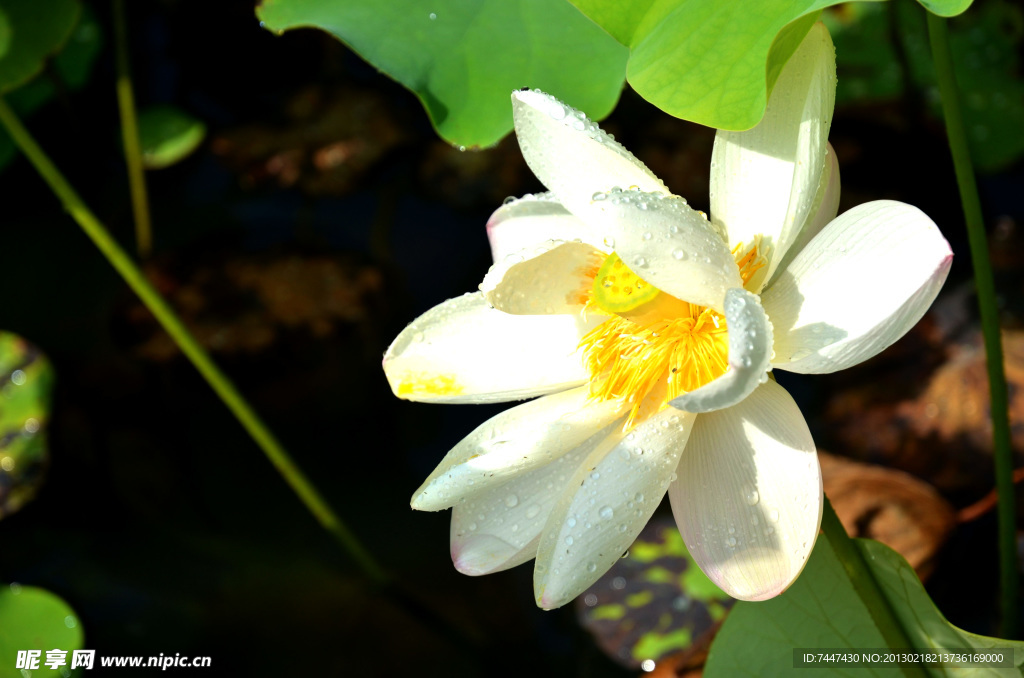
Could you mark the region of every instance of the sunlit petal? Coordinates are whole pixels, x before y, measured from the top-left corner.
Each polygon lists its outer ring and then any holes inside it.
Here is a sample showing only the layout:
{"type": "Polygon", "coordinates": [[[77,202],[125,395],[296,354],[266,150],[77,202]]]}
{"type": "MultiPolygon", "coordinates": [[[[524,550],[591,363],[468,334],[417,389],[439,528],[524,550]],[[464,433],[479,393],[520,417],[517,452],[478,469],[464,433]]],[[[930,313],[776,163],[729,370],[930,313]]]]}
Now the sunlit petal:
{"type": "Polygon", "coordinates": [[[635,186],[644,191],[668,193],[668,189],[650,170],[582,113],[547,94],[534,90],[520,90],[512,94],[514,126],[524,158],[535,175],[571,213],[585,220],[595,192],[609,190],[616,186],[624,188],[635,186]]]}
{"type": "Polygon", "coordinates": [[[722,311],[726,289],[743,286],[734,257],[725,244],[723,237],[701,213],[691,209],[681,198],[631,191],[613,191],[596,202],[591,220],[605,244],[611,246],[635,273],[661,290],[681,300],[722,311]]]}
{"type": "MultiPolygon", "coordinates": [[[[586,242],[591,238],[592,231],[558,202],[552,193],[540,193],[508,201],[495,211],[487,222],[486,228],[494,262],[501,262],[505,257],[538,245],[549,240],[573,241],[577,239],[586,242]]],[[[600,243],[590,243],[603,250],[600,243]]]]}
{"type": "Polygon", "coordinates": [[[718,131],[713,152],[710,190],[712,219],[727,230],[730,248],[742,243],[748,246],[760,235],[768,253],[769,265],[758,271],[747,288],[759,293],[765,281],[769,280],[810,213],[824,163],[827,139],[833,111],[836,81],[834,48],[826,28],[820,23],[814,26],[782,71],[772,91],[764,118],[751,130],[740,132],[718,131]]]}
{"type": "Polygon", "coordinates": [[[810,216],[794,241],[783,257],[766,287],[770,287],[791,262],[824,227],[837,217],[840,197],[840,175],[839,166],[835,153],[829,143],[825,164],[810,216]]]}
{"type": "Polygon", "coordinates": [[[582,384],[589,377],[577,349],[581,336],[602,321],[600,317],[585,321],[579,315],[515,316],[490,308],[481,293],[471,293],[443,302],[418,318],[399,334],[385,354],[383,367],[392,389],[399,398],[427,402],[497,402],[521,399],[556,392],[582,384]]]}
{"type": "Polygon", "coordinates": [[[621,431],[593,451],[577,470],[576,474],[563,485],[564,490],[552,512],[539,544],[534,580],[535,593],[539,606],[548,609],[565,604],[592,584],[627,550],[659,504],[676,472],[676,468],[696,416],[666,408],[623,437],[621,431]]]}
{"type": "Polygon", "coordinates": [[[735,407],[698,416],[679,465],[678,477],[669,490],[672,509],[689,552],[708,577],[731,596],[745,600],[763,600],[779,594],[793,582],[806,563],[819,530],[822,512],[822,482],[815,447],[804,418],[786,390],[769,380],[735,407]]]}
{"type": "Polygon", "coordinates": [[[876,201],[855,207],[837,218],[812,240],[763,295],[762,302],[773,323],[775,334],[774,367],[802,373],[828,373],[862,362],[888,347],[914,326],[933,301],[946,278],[952,258],[950,247],[930,218],[913,206],[891,201],[876,201]]]}
{"type": "Polygon", "coordinates": [[[581,387],[533,400],[505,410],[480,426],[453,448],[414,494],[411,503],[413,509],[435,511],[450,507],[468,496],[487,491],[537,467],[548,465],[555,459],[580,445],[596,431],[606,426],[619,416],[623,406],[612,401],[588,402],[588,387],[581,387]]]}
{"type": "Polygon", "coordinates": [[[605,257],[604,253],[585,243],[557,241],[552,240],[507,256],[501,261],[493,265],[480,286],[488,302],[497,309],[506,313],[528,315],[570,313],[577,313],[583,309],[595,276],[605,257]]]}
{"type": "Polygon", "coordinates": [[[488,491],[468,497],[454,507],[451,530],[451,552],[456,568],[465,574],[478,575],[509,568],[536,556],[540,534],[548,522],[553,507],[568,483],[595,448],[608,438],[612,430],[621,428],[621,420],[604,428],[591,430],[591,437],[575,448],[555,458],[549,463],[516,476],[510,481],[488,491]]]}

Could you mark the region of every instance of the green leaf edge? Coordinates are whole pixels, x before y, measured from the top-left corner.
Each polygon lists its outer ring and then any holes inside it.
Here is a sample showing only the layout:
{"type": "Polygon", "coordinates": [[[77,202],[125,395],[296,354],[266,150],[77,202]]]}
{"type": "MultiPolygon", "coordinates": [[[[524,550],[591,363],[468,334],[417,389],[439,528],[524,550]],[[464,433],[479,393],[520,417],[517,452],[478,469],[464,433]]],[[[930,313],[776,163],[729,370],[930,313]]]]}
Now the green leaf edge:
{"type": "MultiPolygon", "coordinates": [[[[39,57],[38,63],[25,75],[18,80],[0,84],[0,95],[4,95],[26,84],[38,76],[43,70],[45,61],[62,50],[72,36],[82,17],[83,9],[81,2],[73,0],[71,2],[75,9],[75,15],[73,19],[66,27],[59,39],[42,53],[39,57]]],[[[12,28],[12,35],[17,34],[12,28]]],[[[10,53],[9,48],[4,56],[10,53]]],[[[12,41],[12,46],[16,48],[12,41]]]]}

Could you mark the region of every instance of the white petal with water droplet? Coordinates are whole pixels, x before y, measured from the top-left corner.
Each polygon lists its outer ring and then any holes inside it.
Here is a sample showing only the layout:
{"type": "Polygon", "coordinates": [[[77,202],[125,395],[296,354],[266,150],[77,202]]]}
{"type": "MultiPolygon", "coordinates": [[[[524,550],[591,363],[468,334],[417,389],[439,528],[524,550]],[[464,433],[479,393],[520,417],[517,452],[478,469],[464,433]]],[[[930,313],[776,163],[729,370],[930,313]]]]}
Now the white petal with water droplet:
{"type": "Polygon", "coordinates": [[[824,163],[826,145],[834,104],[836,78],[834,48],[826,28],[820,23],[813,27],[781,72],[771,94],[765,115],[758,125],[744,132],[719,131],[716,136],[712,159],[710,186],[712,218],[727,229],[730,249],[743,242],[749,248],[757,234],[761,236],[770,263],[756,273],[747,288],[759,293],[765,281],[769,280],[809,215],[824,163]]]}
{"type": "Polygon", "coordinates": [[[540,607],[550,609],[567,603],[598,579],[628,549],[662,499],[674,474],[696,416],[666,408],[634,428],[625,438],[621,431],[610,437],[584,460],[553,509],[539,545],[534,579],[535,595],[540,607]]]}
{"type": "MultiPolygon", "coordinates": [[[[500,262],[507,256],[538,245],[549,240],[562,240],[568,242],[579,240],[585,242],[594,240],[592,230],[559,203],[552,193],[540,193],[523,197],[504,204],[491,215],[486,227],[494,262],[500,262]]],[[[599,243],[594,241],[595,248],[611,252],[599,243]]]]}
{"type": "Polygon", "coordinates": [[[513,117],[516,134],[525,160],[539,180],[558,197],[559,201],[576,216],[585,219],[596,192],[607,191],[616,186],[626,188],[637,186],[640,190],[668,192],[663,182],[630,153],[581,113],[547,94],[536,91],[522,90],[512,93],[513,117]]]}
{"type": "Polygon", "coordinates": [[[687,206],[684,200],[674,196],[666,197],[632,191],[613,191],[606,200],[596,203],[591,222],[603,239],[614,244],[615,251],[636,274],[661,290],[681,300],[722,311],[726,289],[743,286],[735,259],[721,236],[701,214],[687,206]]]}
{"type": "Polygon", "coordinates": [[[672,509],[687,548],[705,574],[729,595],[744,600],[763,600],[778,595],[794,581],[806,563],[818,534],[822,512],[822,482],[815,446],[803,417],[786,390],[769,380],[737,406],[698,416],[679,464],[678,477],[669,490],[672,509]]]}
{"type": "Polygon", "coordinates": [[[399,397],[415,401],[480,403],[515,400],[561,391],[584,383],[589,377],[577,348],[583,335],[605,319],[598,316],[586,321],[577,315],[520,316],[504,313],[490,307],[478,291],[443,302],[418,318],[399,334],[384,356],[383,367],[393,391],[399,397]]]}
{"type": "Polygon", "coordinates": [[[696,413],[713,411],[734,405],[752,393],[766,378],[772,350],[772,326],[757,296],[742,288],[732,288],[725,295],[725,312],[728,328],[729,346],[727,371],[715,380],[695,390],[673,399],[670,403],[672,407],[696,413]]]}
{"type": "Polygon", "coordinates": [[[535,468],[545,465],[579,445],[619,416],[623,405],[614,401],[589,402],[589,389],[585,386],[539,398],[508,409],[485,422],[453,448],[413,495],[411,505],[413,509],[433,511],[447,508],[467,497],[493,488],[535,468]]]}
{"type": "Polygon", "coordinates": [[[480,575],[510,568],[536,556],[540,533],[547,525],[552,508],[581,464],[608,435],[622,424],[620,420],[602,429],[591,429],[592,435],[583,443],[547,464],[522,474],[488,492],[470,496],[453,508],[451,531],[451,555],[456,568],[466,575],[480,575]]]}
{"type": "Polygon", "coordinates": [[[877,201],[857,206],[836,218],[813,239],[761,297],[775,329],[774,366],[799,373],[828,373],[857,364],[879,353],[905,334],[917,322],[931,304],[948,275],[952,251],[931,219],[915,207],[894,201],[877,201]]]}
{"type": "Polygon", "coordinates": [[[551,240],[534,247],[510,255],[493,265],[481,284],[480,289],[492,306],[505,313],[527,315],[577,313],[585,306],[596,273],[606,255],[592,246],[584,243],[557,241],[551,240]]]}

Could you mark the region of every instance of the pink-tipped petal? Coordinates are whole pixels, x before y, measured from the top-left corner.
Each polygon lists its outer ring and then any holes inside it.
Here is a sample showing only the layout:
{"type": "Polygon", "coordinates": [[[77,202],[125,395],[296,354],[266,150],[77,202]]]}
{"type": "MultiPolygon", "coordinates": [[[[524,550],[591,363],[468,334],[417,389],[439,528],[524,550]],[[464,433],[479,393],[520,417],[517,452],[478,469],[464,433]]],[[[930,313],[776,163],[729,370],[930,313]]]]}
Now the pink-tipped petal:
{"type": "Polygon", "coordinates": [[[774,367],[801,373],[827,373],[853,366],[881,352],[905,334],[920,319],[935,298],[947,276],[952,256],[951,248],[930,218],[915,207],[894,201],[877,201],[856,206],[827,225],[802,251],[762,296],[762,302],[775,328],[774,367]]]}

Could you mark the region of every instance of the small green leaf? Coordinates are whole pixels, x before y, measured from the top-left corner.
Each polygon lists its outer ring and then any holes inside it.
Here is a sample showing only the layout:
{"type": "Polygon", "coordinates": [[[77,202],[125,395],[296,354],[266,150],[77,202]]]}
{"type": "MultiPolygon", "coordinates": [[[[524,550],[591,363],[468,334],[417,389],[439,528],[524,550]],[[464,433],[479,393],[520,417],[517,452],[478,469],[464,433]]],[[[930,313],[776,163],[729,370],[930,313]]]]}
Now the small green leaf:
{"type": "Polygon", "coordinates": [[[0,59],[0,95],[27,82],[42,70],[45,59],[60,49],[70,36],[80,16],[81,7],[76,0],[47,0],[45,10],[41,12],[38,0],[0,0],[0,11],[6,16],[9,40],[8,47],[0,59]]]}
{"type": "Polygon", "coordinates": [[[48,360],[39,350],[17,335],[0,331],[0,518],[16,511],[33,496],[41,483],[47,460],[45,429],[48,418],[53,380],[53,371],[48,360]]]}
{"type": "Polygon", "coordinates": [[[72,662],[72,652],[83,648],[84,636],[79,619],[69,605],[56,595],[40,588],[11,584],[0,589],[0,678],[23,678],[28,675],[68,675],[60,669],[69,670],[72,662]],[[39,668],[29,672],[16,668],[18,650],[41,650],[39,668]],[[56,649],[67,653],[65,658],[66,664],[56,669],[46,667],[47,651],[56,649]]]}
{"type": "Polygon", "coordinates": [[[621,92],[628,51],[564,0],[398,0],[263,0],[256,13],[266,27],[277,32],[303,26],[319,27],[335,35],[372,64],[418,94],[440,136],[455,144],[468,147],[492,145],[512,129],[510,93],[522,87],[539,88],[599,119],[609,114],[621,92]]]}
{"type": "Polygon", "coordinates": [[[142,157],[144,166],[149,169],[159,169],[175,164],[189,155],[200,145],[206,135],[206,126],[202,121],[179,109],[169,106],[158,106],[139,111],[138,119],[140,143],[142,148],[142,157]]]}
{"type": "MultiPolygon", "coordinates": [[[[887,648],[886,642],[827,539],[819,538],[804,571],[788,591],[768,601],[735,605],[712,646],[705,669],[706,677],[745,675],[786,675],[794,668],[794,650],[798,648],[819,648],[855,650],[887,648]]],[[[1024,643],[976,636],[954,627],[938,612],[909,564],[898,554],[882,544],[869,540],[855,540],[905,634],[916,650],[980,648],[1012,648],[1015,654],[1014,666],[1024,663],[1024,643]]],[[[859,676],[904,676],[900,667],[879,665],[852,669],[859,676]]],[[[820,668],[801,668],[798,673],[809,678],[836,675],[836,665],[820,668]]],[[[1013,670],[977,669],[970,675],[1021,675],[1013,670]]],[[[952,670],[930,666],[926,670],[930,676],[963,675],[952,670]]]]}

